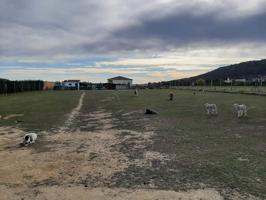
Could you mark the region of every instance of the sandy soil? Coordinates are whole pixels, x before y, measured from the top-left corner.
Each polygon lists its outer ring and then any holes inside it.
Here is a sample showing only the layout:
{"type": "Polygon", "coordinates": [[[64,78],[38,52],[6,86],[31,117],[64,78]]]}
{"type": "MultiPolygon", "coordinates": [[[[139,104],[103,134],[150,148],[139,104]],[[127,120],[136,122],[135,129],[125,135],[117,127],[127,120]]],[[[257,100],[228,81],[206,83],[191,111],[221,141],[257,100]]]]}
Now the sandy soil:
{"type": "MultiPolygon", "coordinates": [[[[54,186],[50,187],[40,187],[38,192],[32,190],[32,192],[22,189],[18,190],[14,194],[13,190],[11,191],[7,188],[2,188],[4,196],[2,196],[3,200],[11,199],[18,200],[22,198],[41,200],[56,200],[60,199],[69,200],[77,199],[82,200],[89,200],[87,199],[96,200],[133,200],[137,199],[154,200],[202,200],[221,200],[223,199],[217,191],[211,189],[203,190],[194,190],[186,192],[180,192],[157,190],[134,190],[122,189],[114,188],[116,189],[99,188],[87,189],[83,187],[63,187],[54,186]],[[16,193],[17,193],[22,194],[19,197],[16,193]]],[[[0,191],[1,193],[1,186],[0,191]]]]}
{"type": "Polygon", "coordinates": [[[169,155],[165,155],[158,152],[145,151],[143,159],[129,159],[127,155],[117,150],[113,147],[120,144],[129,139],[134,142],[133,149],[145,149],[146,145],[152,143],[152,136],[155,134],[151,131],[141,132],[115,129],[112,123],[112,113],[107,112],[101,108],[87,115],[88,123],[97,121],[98,127],[94,132],[80,131],[78,128],[73,131],[69,131],[69,126],[73,124],[76,117],[80,115],[80,110],[83,103],[84,93],[83,93],[76,108],[69,115],[64,127],[59,128],[57,133],[41,132],[35,144],[29,147],[24,147],[20,145],[22,138],[25,133],[21,130],[10,127],[0,127],[0,200],[32,199],[41,200],[47,199],[51,200],[84,199],[113,199],[117,200],[128,199],[144,199],[148,200],[157,199],[174,199],[187,200],[191,199],[206,200],[220,200],[224,198],[214,189],[194,190],[186,192],[180,192],[142,189],[134,190],[119,188],[108,189],[102,183],[110,181],[112,176],[116,173],[125,171],[129,165],[145,166],[149,166],[153,159],[164,161],[164,160],[171,159],[169,155]]]}

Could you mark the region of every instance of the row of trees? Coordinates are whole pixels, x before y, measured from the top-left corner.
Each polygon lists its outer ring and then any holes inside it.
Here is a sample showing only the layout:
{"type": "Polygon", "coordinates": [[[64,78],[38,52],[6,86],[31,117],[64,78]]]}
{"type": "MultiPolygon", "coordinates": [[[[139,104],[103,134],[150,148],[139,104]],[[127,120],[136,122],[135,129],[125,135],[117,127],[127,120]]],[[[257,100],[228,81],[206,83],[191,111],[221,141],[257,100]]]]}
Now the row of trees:
{"type": "Polygon", "coordinates": [[[4,79],[0,79],[0,94],[14,93],[19,92],[30,91],[34,91],[43,90],[44,84],[44,82],[40,80],[34,80],[16,81],[11,81],[4,79]]]}

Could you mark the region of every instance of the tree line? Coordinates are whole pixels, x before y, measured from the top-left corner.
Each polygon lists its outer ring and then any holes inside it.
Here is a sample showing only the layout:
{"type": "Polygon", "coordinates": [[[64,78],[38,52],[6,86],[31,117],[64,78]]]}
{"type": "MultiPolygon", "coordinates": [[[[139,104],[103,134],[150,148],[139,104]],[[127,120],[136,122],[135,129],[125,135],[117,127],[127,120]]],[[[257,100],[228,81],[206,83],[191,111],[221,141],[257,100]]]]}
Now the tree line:
{"type": "Polygon", "coordinates": [[[12,81],[4,79],[0,79],[0,94],[4,94],[20,92],[29,91],[34,91],[43,90],[44,84],[44,82],[40,80],[28,80],[16,81],[12,81]]]}

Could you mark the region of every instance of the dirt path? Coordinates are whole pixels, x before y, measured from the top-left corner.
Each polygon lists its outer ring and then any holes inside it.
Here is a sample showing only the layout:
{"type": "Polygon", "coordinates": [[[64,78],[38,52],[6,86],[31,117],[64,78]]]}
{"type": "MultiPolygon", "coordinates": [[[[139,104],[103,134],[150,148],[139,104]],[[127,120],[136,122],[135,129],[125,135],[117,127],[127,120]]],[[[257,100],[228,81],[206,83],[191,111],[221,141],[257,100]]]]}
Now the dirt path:
{"type": "MultiPolygon", "coordinates": [[[[118,120],[100,106],[96,111],[89,113],[81,113],[81,110],[85,93],[82,93],[77,106],[70,114],[65,123],[65,127],[61,128],[59,132],[55,134],[51,133],[41,133],[46,137],[41,137],[32,147],[22,147],[19,145],[24,132],[15,128],[5,127],[0,127],[0,200],[25,199],[48,200],[87,199],[112,199],[119,200],[144,199],[148,200],[157,199],[175,199],[186,200],[190,199],[219,200],[223,199],[221,195],[213,189],[193,190],[186,192],[162,191],[151,183],[145,189],[141,188],[127,189],[114,187],[114,185],[112,177],[116,174],[125,172],[129,166],[150,167],[152,162],[156,160],[164,161],[171,158],[170,156],[146,150],[147,145],[151,145],[154,132],[150,130],[143,132],[116,129],[113,121],[118,120]],[[95,131],[80,131],[79,126],[74,130],[69,130],[69,125],[73,126],[77,117],[86,122],[88,126],[92,124],[96,126],[95,131]],[[130,157],[128,153],[120,150],[121,145],[124,146],[130,145],[130,151],[142,152],[143,157],[130,157]]],[[[131,115],[128,112],[126,116],[131,115]]]]}
{"type": "Polygon", "coordinates": [[[85,92],[83,92],[80,97],[77,105],[68,116],[66,122],[65,120],[64,126],[61,127],[59,131],[59,132],[63,132],[66,131],[73,122],[73,121],[78,115],[80,111],[80,110],[82,107],[85,94],[85,92]]]}
{"type": "MultiPolygon", "coordinates": [[[[143,200],[141,199],[150,200],[211,200],[224,200],[217,191],[209,189],[198,191],[200,190],[193,190],[186,192],[179,192],[159,190],[131,190],[119,188],[110,189],[106,188],[97,188],[89,189],[82,187],[63,187],[53,186],[51,187],[42,187],[38,188],[38,192],[34,191],[27,195],[27,199],[44,200],[73,200],[77,199],[82,200],[143,200]]],[[[8,200],[12,199],[19,200],[18,196],[11,191],[6,188],[3,198],[8,200]]],[[[23,193],[23,190],[17,190],[16,193],[23,193]]]]}

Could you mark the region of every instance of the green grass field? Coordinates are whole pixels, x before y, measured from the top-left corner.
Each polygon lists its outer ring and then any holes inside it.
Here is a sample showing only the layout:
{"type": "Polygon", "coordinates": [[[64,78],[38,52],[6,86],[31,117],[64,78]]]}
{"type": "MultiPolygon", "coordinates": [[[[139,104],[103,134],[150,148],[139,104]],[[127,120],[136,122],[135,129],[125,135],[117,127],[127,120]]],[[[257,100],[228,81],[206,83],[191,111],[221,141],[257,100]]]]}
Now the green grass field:
{"type": "Polygon", "coordinates": [[[38,130],[40,131],[45,130],[49,130],[63,123],[67,114],[76,106],[80,94],[79,92],[67,91],[62,92],[60,91],[56,92],[50,91],[45,92],[27,92],[23,93],[11,94],[7,96],[0,96],[0,105],[1,111],[0,115],[3,117],[14,114],[23,114],[23,117],[13,117],[9,119],[5,120],[0,120],[0,125],[3,126],[11,125],[20,127],[27,130],[38,130]],[[15,121],[22,121],[18,123],[15,121]]]}
{"type": "MultiPolygon", "coordinates": [[[[81,110],[82,115],[76,119],[71,128],[79,128],[89,131],[94,131],[94,127],[84,127],[83,115],[94,112],[100,108],[110,112],[115,119],[114,123],[117,129],[126,129],[138,131],[143,131],[150,127],[157,134],[151,139],[155,142],[151,145],[147,146],[145,150],[150,150],[169,155],[174,155],[172,160],[168,160],[162,166],[160,162],[154,162],[152,168],[143,168],[131,165],[125,172],[116,174],[112,179],[117,187],[132,187],[143,185],[151,179],[158,188],[170,190],[184,190],[193,188],[212,187],[217,188],[223,194],[223,190],[230,191],[238,191],[243,194],[247,193],[266,198],[266,97],[238,94],[198,92],[194,95],[192,91],[174,90],[140,90],[138,98],[134,96],[132,91],[87,91],[84,100],[81,110]],[[233,112],[233,103],[244,103],[249,107],[248,118],[238,119],[233,112]],[[215,117],[207,117],[203,106],[205,102],[216,103],[220,114],[215,117]],[[145,108],[155,109],[160,114],[151,116],[144,116],[145,108]],[[174,92],[174,101],[168,101],[168,92],[174,92]],[[125,113],[132,113],[129,118],[125,113]]],[[[0,121],[0,126],[18,126],[26,130],[49,130],[59,127],[63,124],[67,114],[76,106],[81,92],[69,91],[53,91],[49,92],[32,92],[0,97],[1,115],[21,113],[25,116],[0,121]],[[19,118],[21,123],[15,123],[19,118]]],[[[122,149],[130,156],[140,157],[143,153],[134,151],[129,145],[122,149]]]]}
{"type": "MultiPolygon", "coordinates": [[[[210,93],[196,93],[196,95],[189,91],[182,91],[172,90],[176,96],[174,102],[168,101],[168,96],[169,90],[143,90],[138,97],[133,97],[132,92],[122,91],[99,93],[99,96],[115,96],[115,100],[102,104],[107,110],[113,113],[120,109],[128,112],[141,109],[152,108],[159,112],[158,116],[152,117],[151,124],[155,128],[157,135],[154,139],[155,143],[150,148],[160,152],[177,155],[177,160],[168,163],[171,169],[159,169],[158,174],[148,169],[139,176],[148,176],[150,178],[155,175],[164,177],[161,187],[177,189],[195,183],[203,182],[210,186],[216,185],[220,187],[225,186],[233,189],[237,188],[243,192],[250,192],[254,194],[265,195],[266,191],[266,134],[266,101],[265,97],[261,97],[236,94],[210,93]],[[233,103],[246,103],[250,108],[247,119],[238,119],[233,113],[233,103]],[[207,102],[217,104],[220,114],[216,117],[207,117],[203,105],[207,102]]],[[[128,123],[126,127],[130,127],[133,129],[139,128],[137,124],[128,123]]],[[[140,114],[136,114],[135,118],[138,119],[143,116],[140,114]]]]}

